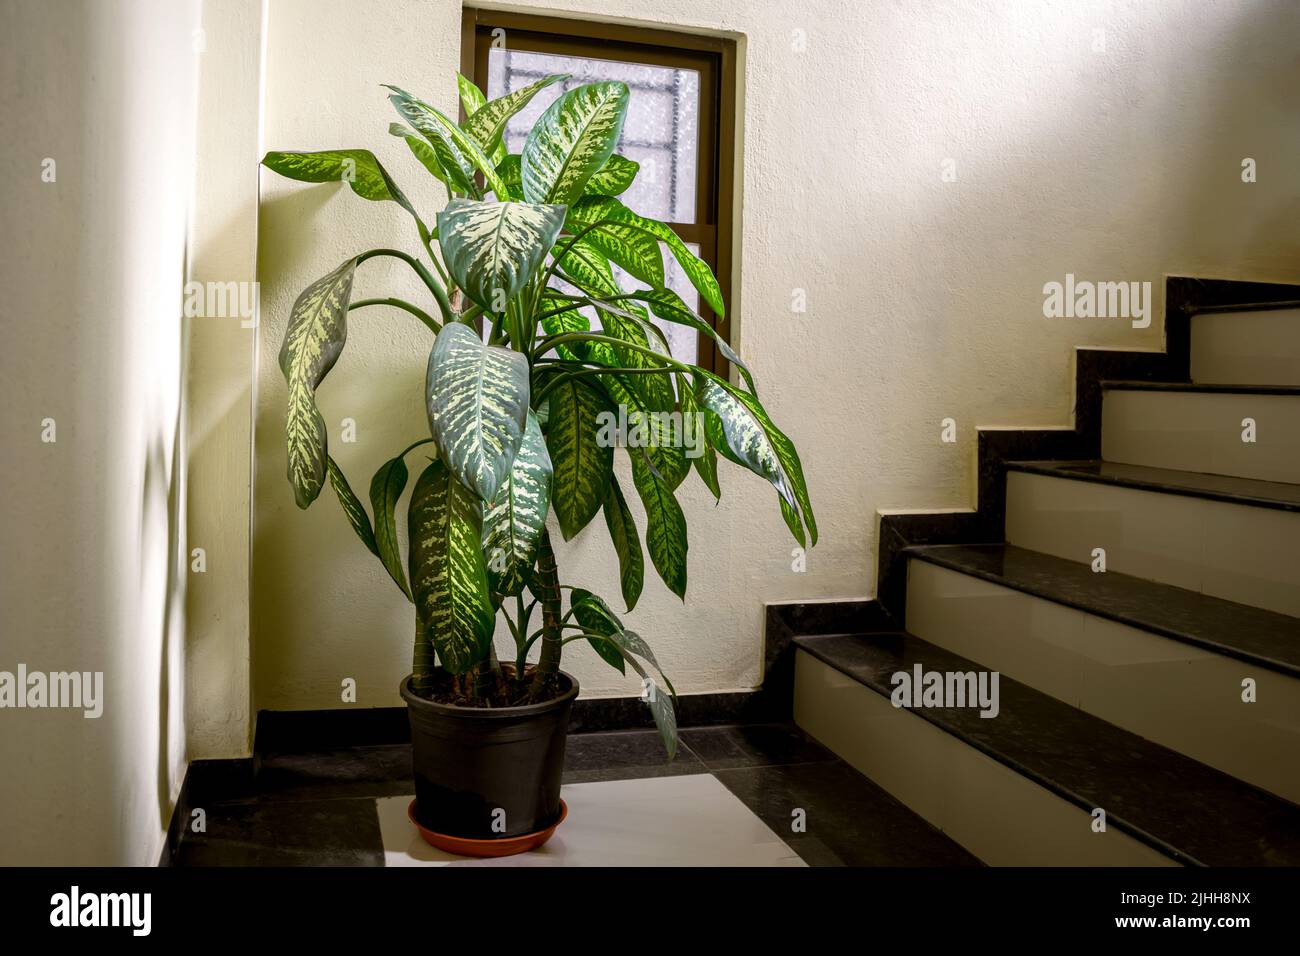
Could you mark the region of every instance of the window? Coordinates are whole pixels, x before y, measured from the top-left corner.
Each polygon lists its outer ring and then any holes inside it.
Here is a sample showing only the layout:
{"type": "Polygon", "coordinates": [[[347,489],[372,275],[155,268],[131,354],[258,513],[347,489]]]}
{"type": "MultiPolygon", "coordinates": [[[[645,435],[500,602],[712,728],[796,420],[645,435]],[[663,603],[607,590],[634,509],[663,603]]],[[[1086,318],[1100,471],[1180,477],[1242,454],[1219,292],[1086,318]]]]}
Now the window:
{"type": "MultiPolygon", "coordinates": [[[[642,165],[635,183],[619,198],[635,211],[668,224],[717,275],[725,303],[730,307],[731,225],[734,141],[734,43],[723,39],[558,18],[465,9],[461,71],[492,99],[553,73],[571,73],[571,79],[546,89],[509,122],[504,139],[510,152],[521,152],[527,131],[546,108],[561,94],[584,83],[614,79],[628,84],[631,95],[628,118],[616,151],[642,165]]],[[[710,338],[678,325],[660,322],[674,355],[726,376],[727,364],[710,338]]],[[[667,284],[727,339],[730,323],[717,317],[700,298],[671,256],[664,256],[667,284]]],[[[641,285],[615,267],[626,288],[641,285]]]]}

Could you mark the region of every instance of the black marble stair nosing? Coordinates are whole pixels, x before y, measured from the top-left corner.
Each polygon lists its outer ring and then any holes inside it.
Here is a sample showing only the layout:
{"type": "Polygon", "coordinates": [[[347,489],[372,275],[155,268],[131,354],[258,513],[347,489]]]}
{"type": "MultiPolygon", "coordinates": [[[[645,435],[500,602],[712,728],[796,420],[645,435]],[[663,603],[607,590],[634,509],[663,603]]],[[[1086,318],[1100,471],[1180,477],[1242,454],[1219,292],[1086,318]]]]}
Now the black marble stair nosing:
{"type": "MultiPolygon", "coordinates": [[[[1300,806],[1065,703],[1003,674],[999,679],[1000,717],[983,719],[972,708],[905,708],[911,713],[1089,814],[1098,807],[1106,810],[1106,822],[1178,862],[1194,866],[1300,865],[1300,806]],[[983,740],[964,725],[973,721],[993,725],[1005,714],[1017,715],[1020,708],[1036,708],[1043,712],[1022,724],[1032,731],[1062,733],[1068,731],[1087,743],[1087,750],[1102,753],[1107,764],[1111,753],[1126,753],[1140,762],[1161,760],[1173,794],[1205,798],[1207,783],[1233,792],[1223,806],[1237,810],[1247,801],[1290,817],[1285,830],[1294,845],[1284,863],[1226,857],[1222,863],[1204,859],[1205,846],[1195,851],[1175,844],[1132,817],[1133,809],[1120,812],[1113,790],[1109,797],[1094,799],[1055,777],[1043,763],[1062,757],[1062,750],[1042,748],[1036,754],[1040,767],[1031,766],[1009,752],[1010,739],[996,740],[996,734],[1007,732],[991,725],[983,740]],[[1195,775],[1201,775],[1201,787],[1187,785],[1195,775]]],[[[818,635],[796,638],[797,648],[888,700],[893,688],[856,668],[846,657],[846,645],[854,650],[892,655],[898,662],[894,671],[910,671],[914,663],[922,663],[926,670],[955,671],[992,670],[905,632],[880,632],[871,634],[818,635]],[[888,643],[905,645],[927,659],[922,662],[884,646],[888,643]]],[[[1220,820],[1183,833],[1179,842],[1196,841],[1223,831],[1220,820]]],[[[1138,811],[1147,821],[1162,808],[1180,806],[1176,796],[1138,811]]],[[[1148,772],[1118,777],[1130,785],[1153,776],[1148,772]]],[[[1250,843],[1239,840],[1224,847],[1228,853],[1250,843]]],[[[1259,819],[1254,812],[1239,811],[1243,821],[1259,819]]],[[[1180,811],[1170,819],[1176,829],[1185,814],[1180,811]]]]}
{"type": "MultiPolygon", "coordinates": [[[[1094,574],[1088,565],[1007,544],[954,545],[912,546],[904,550],[905,556],[1048,601],[1294,677],[1300,678],[1300,618],[1113,571],[1102,575],[1094,574]],[[1255,619],[1274,626],[1289,622],[1296,630],[1293,652],[1296,660],[1285,660],[1235,645],[1227,640],[1181,630],[1170,624],[1166,612],[1145,618],[1105,602],[1102,595],[1093,595],[1091,600],[1065,593],[1062,586],[1036,585],[1017,578],[976,566],[970,561],[959,560],[962,554],[995,549],[1022,553],[1048,568],[1070,566],[1067,574],[1091,582],[1102,588],[1122,587],[1134,592],[1146,592],[1144,606],[1167,607],[1171,601],[1187,604],[1198,604],[1233,616],[1236,621],[1255,619]]],[[[1197,616],[1188,612],[1183,617],[1197,616]]]]}
{"type": "Polygon", "coordinates": [[[1165,276],[1164,352],[1076,348],[1074,429],[981,429],[977,435],[978,474],[977,507],[973,512],[927,513],[898,513],[879,516],[876,593],[885,613],[901,627],[905,625],[906,562],[900,550],[914,544],[994,542],[1004,541],[1006,462],[1018,459],[1087,459],[1100,457],[1102,382],[1108,380],[1190,382],[1190,317],[1200,313],[1294,308],[1300,301],[1300,285],[1165,276]]]}
{"type": "Polygon", "coordinates": [[[1232,394],[1273,395],[1300,396],[1300,386],[1215,383],[1107,380],[1102,382],[1102,390],[1179,392],[1183,393],[1232,394]]]}
{"type": "Polygon", "coordinates": [[[1005,463],[1007,470],[1063,480],[1076,480],[1157,493],[1183,496],[1290,512],[1300,512],[1300,485],[1292,486],[1279,482],[1112,462],[1094,459],[1079,461],[1056,460],[1038,461],[1013,461],[1005,463]],[[1130,475],[1082,470],[1083,466],[1125,468],[1148,473],[1146,478],[1135,474],[1130,475]],[[1267,494],[1270,486],[1283,486],[1296,489],[1292,498],[1282,498],[1267,494]],[[1208,479],[1226,486],[1221,488],[1208,487],[1206,483],[1197,484],[1193,479],[1208,479]],[[1231,485],[1239,485],[1238,490],[1232,490],[1231,485]]]}

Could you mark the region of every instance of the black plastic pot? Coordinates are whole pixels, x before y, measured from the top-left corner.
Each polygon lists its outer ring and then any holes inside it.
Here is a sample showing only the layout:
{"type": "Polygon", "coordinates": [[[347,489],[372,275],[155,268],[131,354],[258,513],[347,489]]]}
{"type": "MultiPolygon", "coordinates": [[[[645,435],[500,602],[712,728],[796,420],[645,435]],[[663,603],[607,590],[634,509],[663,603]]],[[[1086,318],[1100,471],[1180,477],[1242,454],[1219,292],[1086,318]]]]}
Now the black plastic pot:
{"type": "Polygon", "coordinates": [[[413,767],[418,819],[423,826],[437,833],[466,838],[490,840],[536,833],[560,819],[560,789],[567,728],[572,705],[580,690],[577,680],[562,671],[559,677],[561,694],[551,701],[519,707],[475,708],[442,704],[414,695],[409,675],[399,689],[408,706],[413,748],[413,767]]]}

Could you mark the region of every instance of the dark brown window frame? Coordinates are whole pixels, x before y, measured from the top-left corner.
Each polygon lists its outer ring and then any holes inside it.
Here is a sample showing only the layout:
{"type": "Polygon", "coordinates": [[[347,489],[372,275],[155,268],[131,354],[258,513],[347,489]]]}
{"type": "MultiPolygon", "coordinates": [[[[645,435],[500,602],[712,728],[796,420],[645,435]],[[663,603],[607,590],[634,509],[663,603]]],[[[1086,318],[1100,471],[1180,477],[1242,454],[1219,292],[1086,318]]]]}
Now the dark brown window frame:
{"type": "MultiPolygon", "coordinates": [[[[684,242],[698,245],[700,257],[712,267],[721,289],[728,316],[720,318],[700,299],[700,315],[713,325],[725,342],[731,339],[733,232],[736,118],[736,43],[726,38],[559,17],[465,8],[462,23],[462,73],[486,92],[488,55],[495,29],[505,30],[507,46],[518,50],[614,60],[696,70],[700,75],[700,108],[695,223],[668,223],[684,242]]],[[[725,377],[729,366],[711,339],[701,333],[697,349],[698,365],[725,377]]]]}

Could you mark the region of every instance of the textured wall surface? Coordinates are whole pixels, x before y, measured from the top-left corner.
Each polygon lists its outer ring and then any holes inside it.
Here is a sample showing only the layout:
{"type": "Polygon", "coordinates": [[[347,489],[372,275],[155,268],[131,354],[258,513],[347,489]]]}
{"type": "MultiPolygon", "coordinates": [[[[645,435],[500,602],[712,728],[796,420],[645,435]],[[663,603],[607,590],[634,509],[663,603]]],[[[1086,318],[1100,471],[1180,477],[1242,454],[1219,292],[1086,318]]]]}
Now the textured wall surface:
{"type": "MultiPolygon", "coordinates": [[[[1300,6],[1281,0],[1232,3],[728,2],[721,0],[556,0],[513,7],[631,19],[743,36],[743,186],[736,319],[740,350],[757,375],[766,406],[799,445],[824,538],[797,574],[772,490],[755,476],[728,468],[718,507],[693,477],[682,495],[691,526],[690,585],[685,607],[651,578],[631,624],[650,639],[681,692],[750,688],[760,680],[762,602],[873,593],[876,510],[972,506],[975,426],[1068,425],[1075,347],[1160,348],[1161,275],[1167,272],[1294,282],[1300,257],[1300,126],[1294,122],[1300,6]],[[1044,319],[1042,286],[1070,274],[1095,281],[1151,281],[1157,320],[1143,331],[1122,320],[1044,319]],[[955,418],[959,441],[941,443],[940,422],[955,418]],[[1240,181],[1245,157],[1258,163],[1258,183],[1240,181]],[[807,313],[791,312],[795,289],[807,290],[807,313]]],[[[283,384],[274,360],[289,308],[299,289],[354,253],[378,245],[418,248],[410,223],[395,205],[367,204],[338,186],[303,187],[262,173],[259,275],[263,284],[256,419],[252,621],[256,708],[338,707],[340,680],[357,679],[360,706],[397,705],[396,683],[409,669],[412,614],[377,562],[357,543],[328,490],[309,513],[298,512],[284,476],[283,384]]],[[[271,149],[372,147],[430,219],[440,195],[400,142],[385,133],[390,117],[379,83],[395,82],[452,111],[461,6],[453,0],[276,0],[268,22],[265,143],[271,149]]],[[[378,464],[426,430],[420,388],[431,335],[407,317],[370,308],[353,316],[346,353],[319,393],[336,459],[362,489],[378,464]],[[339,441],[343,418],[356,421],[357,442],[339,441]]],[[[616,597],[617,569],[600,520],[559,552],[563,578],[616,597]]],[[[571,645],[565,663],[592,697],[636,691],[584,646],[571,645]]],[[[421,302],[419,286],[398,268],[370,261],[357,279],[358,296],[394,292],[421,302]]]]}
{"type": "Polygon", "coordinates": [[[0,710],[0,865],[155,864],[184,768],[184,624],[182,379],[183,345],[180,311],[193,174],[195,108],[193,29],[198,25],[198,1],[6,0],[0,7],[0,147],[4,154],[3,219],[10,238],[0,264],[3,326],[8,344],[0,353],[0,434],[3,444],[3,568],[0,572],[0,670],[103,672],[103,716],[90,720],[74,709],[0,710]],[[42,420],[54,419],[54,442],[42,442],[42,420]],[[41,180],[46,159],[55,160],[53,182],[41,180]]]}

